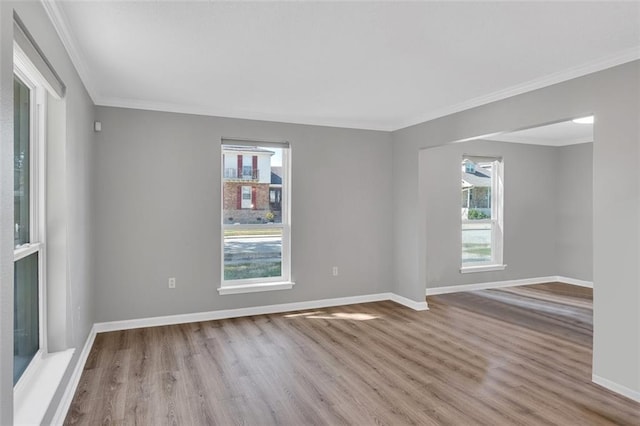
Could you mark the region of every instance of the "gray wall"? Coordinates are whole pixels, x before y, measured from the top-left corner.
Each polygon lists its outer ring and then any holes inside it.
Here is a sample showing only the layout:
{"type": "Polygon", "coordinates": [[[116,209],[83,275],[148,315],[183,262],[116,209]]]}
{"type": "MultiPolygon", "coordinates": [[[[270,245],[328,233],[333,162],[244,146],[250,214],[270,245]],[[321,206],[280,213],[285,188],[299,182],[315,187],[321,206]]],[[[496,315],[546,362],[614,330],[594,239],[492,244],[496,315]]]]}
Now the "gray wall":
{"type": "Polygon", "coordinates": [[[102,121],[102,132],[96,135],[96,160],[93,202],[96,208],[95,224],[96,286],[96,322],[119,320],[387,292],[390,288],[392,265],[391,208],[390,133],[297,125],[103,107],[97,107],[97,120],[102,121]],[[290,141],[292,161],[292,277],[296,284],[291,290],[220,296],[216,290],[220,285],[220,142],[223,137],[290,141]],[[177,277],[177,289],[167,289],[167,277],[177,277]],[[335,278],[330,272],[335,264],[341,273],[335,278]]]}
{"type": "Polygon", "coordinates": [[[555,182],[555,188],[557,192],[557,213],[558,223],[556,236],[557,250],[557,275],[587,281],[593,281],[593,142],[556,148],[558,157],[557,178],[555,182]]]}
{"type": "Polygon", "coordinates": [[[640,391],[640,301],[640,269],[637,262],[640,257],[640,175],[635,171],[640,158],[640,96],[640,61],[635,61],[627,64],[403,129],[392,133],[393,157],[394,292],[417,301],[423,299],[426,285],[426,225],[424,200],[419,199],[419,150],[477,136],[520,129],[577,117],[595,114],[593,161],[593,202],[594,206],[593,235],[594,321],[594,374],[635,391],[640,391]]]}
{"type": "MultiPolygon", "coordinates": [[[[50,302],[55,305],[49,314],[51,332],[49,342],[53,349],[78,348],[44,419],[45,424],[49,422],[64,390],[93,322],[92,305],[93,297],[91,279],[91,235],[92,231],[90,197],[92,161],[92,127],[94,107],[50,21],[40,2],[2,2],[0,4],[1,36],[0,55],[2,59],[0,71],[1,126],[2,176],[0,187],[0,235],[3,242],[12,241],[13,208],[13,177],[6,170],[12,170],[13,142],[12,126],[13,114],[11,101],[13,97],[12,72],[13,38],[12,32],[13,10],[16,11],[48,59],[67,86],[67,94],[63,102],[52,103],[49,118],[58,118],[48,123],[50,140],[48,164],[51,168],[49,176],[62,182],[57,186],[49,186],[48,190],[53,191],[62,185],[66,197],[63,201],[53,200],[58,192],[47,193],[51,207],[47,223],[56,223],[58,233],[52,231],[53,252],[51,261],[57,265],[65,261],[64,272],[47,285],[52,287],[50,302]]],[[[13,337],[12,323],[13,305],[13,257],[11,244],[3,244],[0,253],[0,306],[0,424],[12,424],[13,413],[12,357],[13,337]]]]}
{"type": "Polygon", "coordinates": [[[555,147],[478,140],[461,143],[457,143],[420,151],[421,186],[425,200],[426,230],[426,278],[427,288],[557,275],[556,236],[557,232],[556,193],[558,159],[555,147]],[[460,274],[461,243],[460,235],[460,163],[463,154],[483,156],[499,156],[503,158],[504,180],[504,263],[508,266],[504,271],[498,271],[460,274]]]}

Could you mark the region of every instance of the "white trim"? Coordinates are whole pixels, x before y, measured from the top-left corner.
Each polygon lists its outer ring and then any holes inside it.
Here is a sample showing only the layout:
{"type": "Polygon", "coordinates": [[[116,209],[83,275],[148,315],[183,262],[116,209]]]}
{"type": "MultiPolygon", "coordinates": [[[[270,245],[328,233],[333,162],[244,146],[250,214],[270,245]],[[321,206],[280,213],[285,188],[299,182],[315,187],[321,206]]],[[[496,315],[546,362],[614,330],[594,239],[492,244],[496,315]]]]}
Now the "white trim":
{"type": "MultiPolygon", "coordinates": [[[[536,79],[482,96],[467,100],[457,104],[448,106],[406,119],[392,122],[375,122],[371,120],[334,120],[322,118],[315,119],[307,117],[251,111],[232,112],[213,108],[205,108],[174,103],[167,103],[112,97],[98,97],[88,86],[83,74],[79,72],[83,81],[97,106],[104,106],[188,114],[232,118],[310,125],[384,131],[395,131],[442,117],[546,87],[640,59],[640,49],[632,48],[604,59],[536,79]]],[[[70,53],[74,64],[78,67],[74,58],[70,53]]]]}
{"type": "Polygon", "coordinates": [[[542,277],[526,279],[510,280],[491,282],[469,284],[461,285],[445,286],[430,288],[426,289],[426,296],[452,293],[479,290],[507,287],[555,282],[558,278],[555,276],[549,276],[547,277],[542,277]]]}
{"type": "Polygon", "coordinates": [[[507,264],[491,264],[489,265],[465,266],[460,268],[460,273],[464,274],[471,273],[484,272],[497,271],[501,271],[507,268],[507,264]]]}
{"type": "Polygon", "coordinates": [[[27,391],[25,388],[25,383],[29,383],[34,380],[34,376],[36,375],[43,357],[44,351],[40,348],[34,355],[29,363],[16,383],[13,388],[14,397],[19,400],[19,396],[27,391]]]}
{"type": "Polygon", "coordinates": [[[390,300],[394,302],[410,308],[414,310],[419,311],[429,310],[429,308],[426,300],[419,302],[394,293],[390,293],[390,300]]]}
{"type": "Polygon", "coordinates": [[[592,281],[588,281],[577,279],[562,276],[558,276],[556,277],[555,277],[557,282],[579,286],[583,287],[592,288],[594,286],[592,281]]]}
{"type": "MultiPolygon", "coordinates": [[[[58,93],[32,62],[22,49],[18,43],[14,40],[13,46],[14,52],[14,73],[18,75],[29,88],[30,90],[34,90],[40,85],[45,88],[46,91],[56,98],[59,99],[58,93]]],[[[36,100],[35,97],[31,100],[36,100]]]]}
{"type": "Polygon", "coordinates": [[[39,241],[34,243],[28,243],[18,247],[14,251],[14,262],[21,260],[35,253],[39,252],[42,248],[42,245],[39,241]]]}
{"type": "Polygon", "coordinates": [[[41,424],[43,418],[60,384],[73,356],[74,348],[62,351],[43,355],[36,367],[36,371],[28,378],[28,381],[19,392],[14,392],[14,424],[19,425],[37,425],[41,424]]]}
{"type": "Polygon", "coordinates": [[[620,51],[616,54],[559,72],[555,73],[485,95],[470,99],[463,102],[419,115],[398,122],[388,130],[395,131],[426,122],[442,117],[512,97],[590,74],[640,59],[640,50],[637,46],[620,51]]]}
{"type": "MultiPolygon", "coordinates": [[[[281,223],[239,224],[225,224],[225,185],[227,181],[224,175],[225,167],[225,155],[229,155],[230,151],[225,147],[234,146],[231,140],[222,138],[220,156],[221,171],[220,192],[220,216],[221,236],[220,241],[221,255],[220,259],[221,265],[220,276],[221,286],[217,289],[220,295],[289,289],[295,284],[291,280],[291,217],[290,213],[291,199],[291,144],[287,141],[269,144],[272,148],[281,150],[283,178],[281,186],[281,223]],[[225,230],[260,229],[267,228],[276,228],[281,230],[281,268],[279,276],[225,280],[226,261],[224,255],[225,249],[225,230]]],[[[241,209],[249,208],[244,201],[245,189],[254,186],[253,182],[248,181],[246,185],[241,184],[241,209]]],[[[254,146],[261,146],[261,142],[257,140],[243,140],[239,144],[249,147],[254,146]]],[[[230,153],[240,158],[257,154],[248,150],[249,155],[242,154],[242,150],[230,153]]]]}
{"type": "Polygon", "coordinates": [[[392,300],[392,293],[380,293],[375,294],[299,302],[223,310],[174,315],[117,321],[98,323],[94,324],[95,332],[115,331],[139,328],[179,324],[242,317],[247,316],[282,313],[303,310],[381,301],[392,300]]]}
{"type": "Polygon", "coordinates": [[[628,398],[637,402],[640,402],[640,391],[634,390],[625,386],[604,378],[595,374],[592,374],[592,382],[609,390],[628,398]]]}
{"type": "Polygon", "coordinates": [[[557,282],[585,287],[593,288],[593,282],[580,280],[561,276],[548,276],[546,277],[540,277],[524,279],[510,280],[460,285],[433,287],[435,288],[426,288],[426,295],[428,296],[460,292],[490,289],[517,286],[539,284],[550,283],[557,282]]]}
{"type": "MultiPolygon", "coordinates": [[[[38,351],[32,359],[14,387],[14,391],[19,407],[25,401],[32,402],[33,394],[38,394],[37,399],[47,398],[56,376],[49,371],[52,365],[58,365],[63,357],[60,353],[49,355],[47,341],[47,303],[46,268],[46,107],[47,90],[55,97],[57,93],[14,39],[14,65],[13,73],[29,90],[29,221],[29,242],[14,249],[14,264],[32,255],[37,253],[38,289],[38,351]],[[40,380],[32,374],[46,374],[45,379],[40,380]],[[41,390],[32,389],[33,386],[41,387],[41,390]]],[[[19,414],[26,417],[37,415],[41,406],[37,405],[31,415],[19,414]]],[[[23,31],[20,27],[15,31],[23,31]]]]}
{"type": "Polygon", "coordinates": [[[228,285],[217,289],[220,295],[241,294],[245,293],[258,292],[271,291],[278,290],[291,289],[296,283],[288,281],[290,282],[271,282],[251,284],[235,285],[228,285]]]}
{"type": "MultiPolygon", "coordinates": [[[[372,120],[334,120],[322,118],[316,118],[251,111],[230,112],[214,108],[205,108],[189,105],[112,97],[104,97],[92,96],[97,106],[104,106],[199,115],[244,119],[310,125],[360,129],[384,131],[395,131],[442,117],[525,93],[617,66],[629,62],[640,59],[640,49],[634,47],[620,52],[603,59],[598,60],[567,70],[555,73],[498,91],[438,109],[406,119],[390,122],[376,122],[372,120]]],[[[87,87],[86,79],[80,72],[83,81],[87,87]]],[[[70,54],[72,61],[76,63],[74,57],[70,54]]]]}
{"type": "Polygon", "coordinates": [[[86,64],[83,59],[82,51],[76,43],[71,31],[65,14],[57,0],[40,0],[49,18],[68,54],[90,97],[95,105],[99,96],[86,64]]]}
{"type": "Polygon", "coordinates": [[[258,120],[322,126],[387,131],[395,131],[445,116],[542,88],[617,66],[640,58],[640,50],[636,47],[623,50],[610,56],[526,82],[511,87],[412,117],[407,119],[382,123],[371,120],[336,120],[284,115],[252,111],[233,112],[174,103],[166,103],[132,99],[100,96],[91,77],[79,47],[75,42],[65,14],[57,0],[41,0],[42,4],[91,98],[96,106],[105,106],[221,117],[258,120]]]}
{"type": "Polygon", "coordinates": [[[185,314],[106,322],[93,324],[96,333],[148,327],[170,325],[242,317],[247,316],[282,313],[303,310],[314,309],[390,300],[416,310],[424,310],[428,308],[426,302],[417,302],[393,293],[380,293],[367,295],[317,300],[242,308],[185,314]]]}
{"type": "Polygon", "coordinates": [[[161,102],[113,97],[100,97],[95,99],[96,106],[101,106],[154,111],[214,117],[264,121],[288,124],[293,124],[366,130],[383,131],[389,132],[400,128],[389,123],[378,123],[373,120],[329,119],[323,117],[311,118],[301,115],[284,115],[275,113],[251,111],[233,111],[212,107],[212,108],[168,102],[161,102]]]}
{"type": "Polygon", "coordinates": [[[61,425],[63,424],[72,401],[90,352],[96,336],[96,328],[95,324],[91,329],[70,378],[52,419],[51,425],[61,425]]]}
{"type": "Polygon", "coordinates": [[[39,76],[43,86],[57,99],[64,97],[66,86],[44,55],[37,43],[27,29],[18,15],[14,13],[13,28],[14,54],[14,63],[24,67],[26,65],[25,69],[28,69],[30,74],[39,76]]]}
{"type": "MultiPolygon", "coordinates": [[[[503,218],[504,204],[504,187],[503,158],[500,156],[489,157],[484,155],[463,154],[461,163],[464,167],[461,172],[461,176],[463,180],[463,185],[462,190],[464,190],[464,180],[466,169],[466,161],[470,161],[478,165],[491,164],[490,188],[491,200],[490,206],[491,214],[489,219],[471,220],[464,217],[469,215],[465,214],[461,217],[461,252],[461,273],[469,273],[495,271],[505,270],[506,266],[503,262],[504,230],[504,222],[503,218]],[[464,239],[464,233],[472,225],[490,225],[491,235],[491,259],[481,262],[465,262],[464,239]]],[[[470,204],[466,206],[467,213],[471,210],[470,204]]],[[[470,190],[467,194],[467,198],[470,197],[470,190]]]]}

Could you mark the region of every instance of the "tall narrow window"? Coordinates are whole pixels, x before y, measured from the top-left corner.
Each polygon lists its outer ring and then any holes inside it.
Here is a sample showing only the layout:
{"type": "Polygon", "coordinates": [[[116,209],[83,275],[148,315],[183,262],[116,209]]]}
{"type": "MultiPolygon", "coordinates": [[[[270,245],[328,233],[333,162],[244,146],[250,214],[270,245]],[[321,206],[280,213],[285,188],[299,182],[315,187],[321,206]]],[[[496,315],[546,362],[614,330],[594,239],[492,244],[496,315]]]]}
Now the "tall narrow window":
{"type": "Polygon", "coordinates": [[[503,183],[502,162],[500,158],[469,156],[465,155],[462,159],[461,168],[461,214],[462,218],[461,235],[462,250],[461,255],[462,272],[470,272],[495,269],[504,269],[503,260],[503,183]]]}
{"type": "Polygon", "coordinates": [[[222,284],[220,290],[221,294],[272,289],[290,288],[290,264],[289,183],[290,151],[288,143],[255,142],[224,139],[222,143],[221,155],[222,161],[222,204],[221,209],[222,237],[222,284]]]}
{"type": "Polygon", "coordinates": [[[14,359],[13,382],[15,386],[32,362],[44,348],[43,328],[44,286],[43,281],[44,219],[43,204],[40,197],[43,186],[40,179],[44,177],[42,152],[43,144],[44,95],[43,88],[37,85],[34,79],[29,77],[27,72],[17,66],[14,79],[14,276],[14,359]]]}

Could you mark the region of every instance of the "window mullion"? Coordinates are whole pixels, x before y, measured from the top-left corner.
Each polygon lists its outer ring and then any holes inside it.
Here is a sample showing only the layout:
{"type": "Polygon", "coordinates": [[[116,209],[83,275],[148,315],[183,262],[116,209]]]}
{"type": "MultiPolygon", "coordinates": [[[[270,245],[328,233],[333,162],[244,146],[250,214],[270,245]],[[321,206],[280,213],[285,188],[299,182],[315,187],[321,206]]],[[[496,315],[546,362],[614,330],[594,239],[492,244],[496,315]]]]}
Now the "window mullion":
{"type": "Polygon", "coordinates": [[[19,247],[14,250],[14,263],[37,252],[41,250],[42,246],[41,243],[36,242],[34,243],[30,243],[19,247]]]}

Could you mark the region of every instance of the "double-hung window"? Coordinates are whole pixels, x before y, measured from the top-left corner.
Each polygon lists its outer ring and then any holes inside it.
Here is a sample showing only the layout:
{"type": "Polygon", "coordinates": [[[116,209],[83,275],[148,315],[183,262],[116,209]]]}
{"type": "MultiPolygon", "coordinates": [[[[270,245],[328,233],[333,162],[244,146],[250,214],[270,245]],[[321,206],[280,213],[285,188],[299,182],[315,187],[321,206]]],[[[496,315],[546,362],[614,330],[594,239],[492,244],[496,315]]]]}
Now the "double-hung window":
{"type": "Polygon", "coordinates": [[[461,272],[475,272],[504,269],[503,257],[503,170],[501,158],[464,155],[461,162],[461,272]]]}
{"type": "Polygon", "coordinates": [[[44,280],[45,255],[44,186],[44,135],[45,91],[24,61],[16,61],[14,72],[14,266],[14,356],[13,381],[15,387],[29,369],[30,365],[46,351],[46,340],[44,336],[45,302],[46,298],[44,280]]]}
{"type": "Polygon", "coordinates": [[[221,209],[222,244],[221,281],[220,294],[228,294],[291,288],[290,269],[290,149],[287,143],[223,139],[221,147],[222,192],[221,209]]]}

